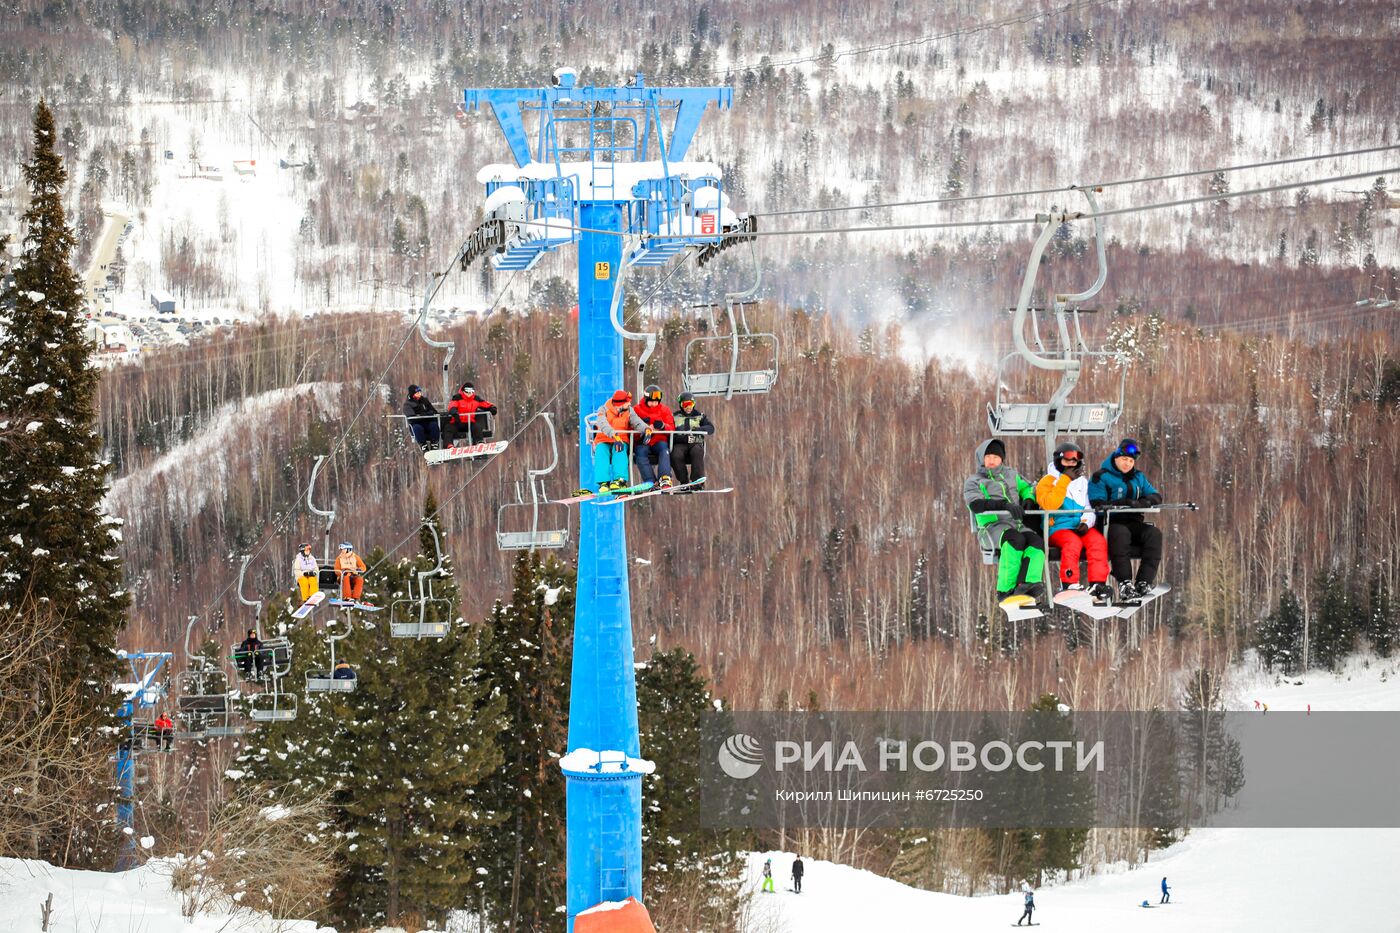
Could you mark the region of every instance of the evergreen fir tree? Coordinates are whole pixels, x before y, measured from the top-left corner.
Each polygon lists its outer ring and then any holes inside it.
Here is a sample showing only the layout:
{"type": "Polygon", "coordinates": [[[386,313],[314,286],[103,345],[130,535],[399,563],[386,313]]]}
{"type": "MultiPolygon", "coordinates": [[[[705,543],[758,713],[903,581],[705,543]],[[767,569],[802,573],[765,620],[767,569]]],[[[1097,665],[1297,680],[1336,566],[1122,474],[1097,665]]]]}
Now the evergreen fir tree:
{"type": "Polygon", "coordinates": [[[565,904],[565,781],[556,761],[567,747],[568,678],[574,598],[574,573],[554,559],[524,552],[516,562],[510,603],[495,605],[490,620],[492,647],[485,664],[496,698],[503,701],[506,724],[500,739],[504,761],[481,789],[480,803],[502,821],[473,861],[478,885],[475,904],[498,930],[539,930],[556,922],[558,908],[565,904]]]}
{"type": "Polygon", "coordinates": [[[1183,690],[1181,707],[1185,714],[1181,721],[1181,742],[1187,794],[1183,809],[1188,820],[1199,820],[1218,810],[1222,799],[1234,797],[1243,786],[1243,763],[1239,743],[1225,731],[1224,704],[1218,677],[1208,669],[1199,668],[1190,675],[1183,690]]]}
{"type": "Polygon", "coordinates": [[[1377,655],[1383,658],[1389,658],[1394,650],[1397,634],[1397,618],[1388,583],[1381,574],[1377,573],[1374,577],[1369,588],[1369,595],[1365,631],[1368,642],[1377,655]]]}
{"type": "Polygon", "coordinates": [[[735,916],[739,862],[735,853],[739,848],[730,835],[701,827],[701,776],[695,750],[703,745],[703,719],[712,708],[711,693],[693,655],[682,648],[655,654],[638,672],[637,689],[642,756],[656,763],[656,771],[643,780],[643,842],[646,855],[644,890],[648,906],[657,924],[684,929],[718,929],[735,916]]]}
{"type": "MultiPolygon", "coordinates": [[[[55,651],[61,654],[63,676],[83,686],[83,714],[94,738],[114,713],[109,685],[116,674],[116,635],[124,627],[129,598],[123,590],[116,521],[101,512],[108,470],[95,429],[98,376],[90,361],[91,346],[85,337],[81,283],[70,262],[76,239],[62,207],[66,172],[55,147],[57,136],[52,112],[42,99],[33,112],[33,157],[21,169],[32,196],[23,218],[22,253],[10,271],[14,277],[0,294],[0,428],[11,427],[12,442],[0,444],[0,605],[18,608],[30,600],[47,604],[65,624],[55,651]]],[[[76,854],[70,837],[58,859],[71,860],[76,854]]],[[[87,839],[77,848],[96,856],[87,839]]]]}
{"type": "MultiPolygon", "coordinates": [[[[495,831],[499,818],[479,800],[483,782],[501,766],[502,699],[494,696],[481,665],[490,648],[490,630],[465,623],[457,614],[458,593],[449,573],[434,582],[434,597],[447,601],[428,605],[427,621],[452,621],[448,637],[440,639],[392,639],[385,624],[356,622],[349,637],[337,644],[337,653],[358,669],[357,690],[348,694],[313,694],[303,701],[297,721],[270,726],[251,742],[237,766],[248,778],[274,786],[310,787],[330,792],[335,819],[332,835],[342,860],[332,900],[339,921],[372,926],[414,917],[436,922],[471,901],[478,850],[495,831]]],[[[311,625],[302,622],[293,629],[294,679],[308,668],[325,668],[329,652],[318,627],[344,624],[323,608],[311,625]]],[[[376,568],[374,586],[394,599],[407,597],[409,580],[434,563],[427,554],[380,568],[381,555],[373,552],[366,562],[376,568]]]]}
{"type": "Polygon", "coordinates": [[[1302,656],[1303,615],[1301,606],[1291,590],[1285,589],[1280,596],[1277,605],[1258,628],[1256,634],[1256,647],[1266,665],[1271,669],[1278,668],[1285,674],[1292,674],[1298,671],[1302,656]]]}
{"type": "Polygon", "coordinates": [[[1310,663],[1314,666],[1333,670],[1353,647],[1357,628],[1355,607],[1341,576],[1332,571],[1326,571],[1319,578],[1315,586],[1317,600],[1311,630],[1310,663]]]}

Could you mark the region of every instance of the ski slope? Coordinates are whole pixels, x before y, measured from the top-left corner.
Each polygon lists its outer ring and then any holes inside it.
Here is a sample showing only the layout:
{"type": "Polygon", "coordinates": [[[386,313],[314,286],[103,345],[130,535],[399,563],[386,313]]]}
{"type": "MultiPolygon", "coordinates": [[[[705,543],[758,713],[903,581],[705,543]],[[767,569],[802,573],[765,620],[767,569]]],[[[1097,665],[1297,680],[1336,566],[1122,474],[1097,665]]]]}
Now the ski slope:
{"type": "MultiPolygon", "coordinates": [[[[1111,866],[1105,873],[1037,891],[1035,920],[1047,929],[1125,933],[1222,933],[1375,930],[1400,931],[1400,914],[1395,905],[1396,876],[1400,871],[1400,829],[1229,829],[1198,830],[1133,871],[1111,866]],[[1172,904],[1143,910],[1142,900],[1157,905],[1163,875],[1172,889],[1172,904]]],[[[967,897],[918,890],[866,871],[807,858],[802,895],[788,892],[792,853],[751,853],[746,881],[753,898],[744,933],[809,933],[835,931],[993,930],[1012,926],[1021,913],[1021,894],[967,897]],[[772,857],[778,894],[759,894],[763,860],[772,857]]],[[[1338,676],[1315,674],[1281,683],[1256,672],[1236,671],[1231,706],[1252,711],[1255,698],[1273,710],[1315,710],[1400,711],[1400,668],[1395,660],[1356,659],[1338,676]]]]}

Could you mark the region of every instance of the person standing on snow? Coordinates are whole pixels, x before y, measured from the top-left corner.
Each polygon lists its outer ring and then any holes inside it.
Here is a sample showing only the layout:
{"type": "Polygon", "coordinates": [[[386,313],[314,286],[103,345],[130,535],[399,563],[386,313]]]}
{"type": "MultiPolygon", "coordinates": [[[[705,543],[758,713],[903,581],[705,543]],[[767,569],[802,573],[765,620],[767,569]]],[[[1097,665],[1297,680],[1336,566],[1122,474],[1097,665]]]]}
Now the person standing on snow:
{"type": "Polygon", "coordinates": [[[438,445],[441,435],[441,416],[432,403],[424,396],[420,387],[416,385],[409,385],[407,391],[407,396],[402,408],[402,413],[405,418],[415,442],[425,451],[433,449],[438,445]]]}
{"type": "Polygon", "coordinates": [[[480,443],[491,434],[486,419],[481,413],[497,414],[498,409],[494,404],[477,395],[472,383],[468,382],[462,384],[457,395],[448,406],[448,419],[446,431],[446,441],[451,447],[461,435],[468,435],[469,442],[473,445],[480,443]]]}
{"type": "MultiPolygon", "coordinates": [[[[1163,542],[1161,530],[1146,521],[1142,512],[1114,512],[1107,521],[1107,541],[1109,558],[1121,601],[1141,599],[1152,589],[1163,552],[1163,542]],[[1134,579],[1131,550],[1135,546],[1141,548],[1142,556],[1134,579]]],[[[1094,508],[1147,508],[1161,505],[1163,497],[1136,465],[1142,450],[1133,438],[1124,438],[1093,475],[1089,484],[1089,500],[1094,508]]]]}
{"type": "Polygon", "coordinates": [[[764,893],[775,893],[774,881],[772,874],[772,860],[768,857],[763,866],[763,880],[761,890],[764,893]]]}
{"type": "Polygon", "coordinates": [[[805,870],[803,862],[799,854],[795,858],[791,870],[791,874],[793,889],[794,893],[801,893],[802,881],[805,870]]]}
{"type": "Polygon", "coordinates": [[[1084,454],[1076,444],[1066,442],[1056,447],[1047,473],[1036,485],[1036,501],[1042,510],[1057,512],[1050,526],[1049,545],[1060,548],[1060,581],[1066,589],[1084,589],[1080,574],[1080,554],[1087,554],[1087,572],[1089,588],[1096,601],[1107,602],[1112,597],[1112,590],[1107,584],[1109,570],[1107,541],[1095,526],[1097,517],[1089,507],[1089,480],[1084,474],[1084,454]]]}
{"type": "Polygon", "coordinates": [[[364,581],[363,576],[367,569],[365,563],[354,551],[351,542],[341,542],[340,553],[335,562],[334,566],[341,579],[341,598],[346,601],[359,602],[363,594],[364,581]]]}
{"type": "Polygon", "coordinates": [[[976,453],[977,471],[965,480],[963,490],[965,503],[975,517],[979,541],[984,548],[1000,548],[997,587],[998,599],[1002,601],[1014,593],[1028,595],[1039,601],[1045,592],[1042,580],[1045,558],[1044,543],[1040,535],[1024,523],[1024,510],[1037,508],[1034,488],[1014,468],[1004,464],[1006,452],[1003,442],[993,437],[980,445],[976,453]]]}
{"type": "MultiPolygon", "coordinates": [[[[627,454],[629,441],[634,434],[646,435],[652,429],[637,416],[631,405],[631,394],[619,388],[595,415],[595,432],[592,440],[594,477],[598,493],[604,493],[628,486],[629,463],[627,454]]],[[[584,487],[575,494],[585,494],[594,491],[584,487]]]]}
{"type": "Polygon", "coordinates": [[[662,401],[663,396],[660,388],[654,384],[646,387],[643,400],[635,406],[635,411],[638,417],[653,430],[646,440],[635,445],[635,459],[643,482],[651,482],[663,488],[673,485],[671,450],[672,433],[676,427],[673,413],[662,401]]]}
{"type": "Polygon", "coordinates": [[[298,551],[294,559],[294,569],[302,604],[319,590],[319,566],[309,543],[304,543],[299,546],[298,551]]]}
{"type": "Polygon", "coordinates": [[[1166,904],[1170,902],[1170,889],[1167,883],[1167,878],[1164,876],[1161,882],[1161,887],[1162,895],[1159,904],[1166,904]]]}
{"type": "MultiPolygon", "coordinates": [[[[704,462],[706,437],[715,433],[716,429],[708,416],[698,410],[693,393],[686,392],[679,395],[675,421],[677,434],[673,436],[671,460],[677,483],[684,485],[706,477],[704,462]]],[[[681,493],[691,493],[694,489],[682,489],[681,493]]]]}
{"type": "Polygon", "coordinates": [[[1024,920],[1029,925],[1034,925],[1032,915],[1035,908],[1033,891],[1027,886],[1023,893],[1024,912],[1015,925],[1020,926],[1024,920]]]}

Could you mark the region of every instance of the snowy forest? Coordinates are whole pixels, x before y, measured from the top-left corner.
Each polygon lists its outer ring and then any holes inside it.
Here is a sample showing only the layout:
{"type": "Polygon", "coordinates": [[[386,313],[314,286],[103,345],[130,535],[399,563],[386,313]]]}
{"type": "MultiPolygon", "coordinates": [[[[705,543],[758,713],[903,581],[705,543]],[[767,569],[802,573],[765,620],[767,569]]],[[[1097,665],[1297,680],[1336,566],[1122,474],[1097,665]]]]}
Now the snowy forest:
{"type": "MultiPolygon", "coordinates": [[[[658,767],[642,785],[646,904],[658,931],[777,931],[751,909],[745,853],[798,852],[943,894],[994,895],[1143,864],[1180,841],[1238,788],[1227,774],[1154,828],[716,831],[702,825],[694,748],[709,710],[1226,710],[1241,669],[1277,684],[1392,662],[1400,635],[1400,207],[1395,178],[1397,14],[1393,3],[1090,0],[1033,11],[1011,2],[859,6],[838,0],[759,4],[513,3],[10,2],[0,23],[0,613],[0,857],[103,870],[131,856],[167,871],[184,919],[240,910],[358,930],[558,930],[566,899],[564,809],[576,543],[547,555],[498,551],[499,510],[552,451],[538,412],[553,411],[561,458],[548,492],[565,497],[578,477],[578,299],[571,250],[548,256],[529,274],[449,268],[431,315],[434,338],[457,345],[450,377],[491,399],[508,453],[474,464],[426,465],[395,415],[410,383],[435,393],[441,355],[410,328],[425,287],[484,216],[478,168],[508,158],[494,119],[459,107],[464,87],[547,86],[558,66],[577,67],[580,84],[731,84],[734,107],[706,113],[691,156],[719,164],[732,204],[773,231],[701,268],[646,270],[628,282],[626,321],[660,336],[642,377],[674,397],[723,294],[761,283],[747,323],[776,344],[777,386],[767,395],[700,400],[717,427],[706,466],[728,495],[653,498],[626,505],[641,749],[658,767]],[[1125,399],[1114,434],[1078,439],[1094,469],[1128,436],[1165,500],[1199,508],[1161,513],[1171,591],[1131,618],[1097,623],[1061,607],[1029,622],[1007,621],[970,529],[962,490],[998,390],[1044,400],[1055,380],[999,367],[1031,244],[1029,225],[930,227],[1080,208],[1073,185],[1156,179],[1105,190],[1107,281],[1084,325],[1121,362],[1087,371],[1077,396],[1125,399]],[[358,688],[291,698],[297,716],[223,738],[177,724],[172,750],[137,757],[134,829],[113,806],[112,760],[122,733],[108,685],[132,679],[122,652],[168,652],[172,696],[219,668],[250,629],[289,632],[293,686],[334,657],[355,666],[358,688]],[[308,509],[307,483],[325,456],[316,496],[370,567],[365,590],[381,608],[416,599],[446,639],[392,639],[387,611],[343,632],[297,622],[293,558],[304,541],[320,553],[324,521],[308,509]],[[1232,165],[1375,148],[1369,154],[1234,171],[1232,165]],[[446,558],[429,606],[415,589],[435,567],[435,534],[446,558]],[[1344,175],[1352,180],[1236,197],[1243,190],[1344,175]],[[102,329],[136,336],[110,353],[102,329]],[[1060,193],[954,201],[1045,187],[1060,193]]],[[[1091,282],[1097,269],[1091,222],[1065,220],[1040,262],[1038,299],[1091,282]]],[[[1009,461],[1034,482],[1047,468],[1040,438],[1008,439],[1009,461]]]]}

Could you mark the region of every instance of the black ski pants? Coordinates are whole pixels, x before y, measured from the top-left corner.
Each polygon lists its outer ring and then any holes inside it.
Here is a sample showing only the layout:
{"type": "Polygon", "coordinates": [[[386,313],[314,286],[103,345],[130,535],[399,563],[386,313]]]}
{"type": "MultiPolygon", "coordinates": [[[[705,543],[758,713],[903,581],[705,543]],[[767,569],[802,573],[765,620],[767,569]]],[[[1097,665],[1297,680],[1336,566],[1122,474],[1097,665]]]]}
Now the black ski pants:
{"type": "Polygon", "coordinates": [[[443,442],[445,446],[452,446],[458,439],[469,436],[472,446],[481,443],[490,435],[487,430],[487,422],[483,416],[479,415],[468,423],[452,420],[446,420],[443,431],[443,442]]]}
{"type": "Polygon", "coordinates": [[[705,477],[704,461],[705,447],[703,443],[678,443],[673,444],[671,452],[671,464],[677,484],[684,484],[705,477]]]}
{"type": "Polygon", "coordinates": [[[802,881],[802,873],[792,875],[794,893],[801,893],[802,881]]]}
{"type": "Polygon", "coordinates": [[[1031,916],[1034,908],[1030,906],[1027,906],[1024,911],[1022,916],[1018,920],[1016,924],[1017,926],[1021,925],[1022,921],[1032,924],[1031,916]]]}
{"type": "Polygon", "coordinates": [[[1109,558],[1113,577],[1121,584],[1134,579],[1130,549],[1139,546],[1142,555],[1136,574],[1136,583],[1154,584],[1163,553],[1163,537],[1160,529],[1145,521],[1109,521],[1107,537],[1109,558]]]}

